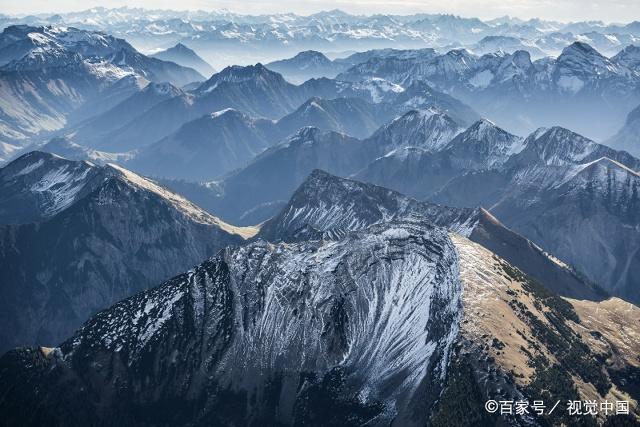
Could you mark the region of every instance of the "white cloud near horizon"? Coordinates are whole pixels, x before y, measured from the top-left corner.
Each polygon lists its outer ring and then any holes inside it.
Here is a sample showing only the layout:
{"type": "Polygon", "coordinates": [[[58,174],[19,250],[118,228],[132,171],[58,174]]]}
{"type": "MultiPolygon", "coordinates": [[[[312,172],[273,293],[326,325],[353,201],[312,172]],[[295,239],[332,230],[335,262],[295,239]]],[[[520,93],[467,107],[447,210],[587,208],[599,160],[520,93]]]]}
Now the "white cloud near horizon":
{"type": "Polygon", "coordinates": [[[243,1],[217,0],[59,0],[52,2],[48,0],[0,0],[0,13],[16,14],[45,13],[57,13],[84,10],[95,6],[112,7],[141,7],[150,9],[201,10],[215,10],[224,9],[243,14],[262,14],[284,12],[292,12],[300,14],[308,14],[336,8],[356,14],[391,13],[395,14],[432,13],[450,13],[467,17],[478,17],[482,19],[489,19],[506,15],[525,19],[538,17],[547,20],[570,21],[601,20],[607,22],[629,22],[640,19],[640,0],[424,0],[307,0],[303,1],[285,0],[247,0],[243,1]]]}

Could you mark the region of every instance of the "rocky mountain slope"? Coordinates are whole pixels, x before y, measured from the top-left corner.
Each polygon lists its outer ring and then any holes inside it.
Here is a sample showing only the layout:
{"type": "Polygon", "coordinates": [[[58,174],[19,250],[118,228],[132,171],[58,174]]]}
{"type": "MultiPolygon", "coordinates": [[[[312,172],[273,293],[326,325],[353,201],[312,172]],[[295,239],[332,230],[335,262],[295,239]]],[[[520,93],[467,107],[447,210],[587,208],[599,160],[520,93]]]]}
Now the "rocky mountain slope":
{"type": "Polygon", "coordinates": [[[266,67],[283,75],[285,78],[293,83],[299,84],[312,78],[326,77],[333,78],[340,72],[344,70],[347,66],[340,63],[335,63],[320,52],[314,51],[302,51],[293,57],[268,63],[266,67]]]}
{"type": "Polygon", "coordinates": [[[636,157],[640,157],[640,106],[638,106],[628,114],[627,118],[624,124],[618,132],[614,136],[607,140],[606,144],[619,150],[623,150],[628,152],[636,157]]]}
{"type": "Polygon", "coordinates": [[[0,35],[0,79],[3,89],[0,127],[8,138],[24,143],[26,138],[53,131],[109,109],[144,86],[145,81],[163,82],[168,81],[181,85],[197,80],[202,80],[202,76],[194,70],[146,56],[140,53],[124,40],[103,33],[56,26],[39,27],[19,26],[6,28],[0,35]]]}
{"type": "MultiPolygon", "coordinates": [[[[603,314],[596,323],[587,317],[589,332],[582,325],[582,319],[571,303],[548,292],[488,250],[418,219],[374,225],[338,239],[274,245],[259,241],[243,247],[227,249],[193,269],[155,288],[119,303],[93,317],[74,336],[55,348],[23,348],[5,354],[0,360],[0,405],[7,425],[35,425],[42,422],[67,422],[69,412],[74,414],[72,423],[118,425],[144,422],[181,425],[245,424],[318,425],[370,424],[375,425],[448,425],[466,420],[489,425],[549,425],[568,421],[564,410],[542,416],[489,416],[483,409],[485,399],[535,399],[543,397],[548,400],[623,398],[635,403],[638,393],[627,387],[629,374],[638,369],[636,342],[624,343],[610,330],[612,319],[603,314]],[[586,343],[597,339],[598,348],[586,343]]],[[[634,328],[640,312],[631,305],[629,315],[616,318],[626,326],[634,328]]]]}
{"type": "Polygon", "coordinates": [[[440,55],[429,52],[414,56],[375,57],[340,74],[337,78],[350,81],[362,81],[373,77],[382,78],[405,87],[416,81],[424,81],[435,88],[459,99],[512,132],[526,134],[538,127],[559,125],[571,128],[595,138],[606,138],[615,132],[622,124],[627,113],[639,103],[640,75],[636,65],[623,54],[609,59],[586,43],[576,42],[564,48],[558,58],[543,58],[532,62],[530,53],[525,50],[519,50],[513,53],[493,52],[478,56],[462,49],[455,49],[440,55]],[[592,125],[597,118],[598,125],[592,125]]]}
{"type": "Polygon", "coordinates": [[[0,346],[3,350],[30,343],[56,343],[80,326],[89,316],[123,298],[132,295],[201,261],[226,245],[241,242],[254,231],[229,226],[181,197],[148,180],[116,166],[99,166],[86,162],[71,161],[41,152],[30,152],[0,169],[0,222],[0,274],[4,279],[0,288],[1,313],[0,346]]]}
{"type": "MultiPolygon", "coordinates": [[[[437,399],[460,318],[460,288],[456,250],[444,230],[415,224],[400,223],[370,228],[347,236],[339,242],[312,242],[293,245],[272,245],[260,242],[236,249],[227,249],[192,270],[151,291],[138,295],[102,312],[51,356],[59,358],[78,409],[76,421],[91,423],[106,414],[114,414],[113,423],[140,422],[150,416],[181,424],[312,423],[322,414],[331,413],[332,423],[405,420],[404,426],[423,423],[437,399]],[[102,412],[79,392],[86,374],[95,377],[89,393],[100,392],[102,412]],[[178,398],[184,409],[161,414],[154,409],[178,398]],[[118,368],[98,371],[91,367],[92,359],[118,368]],[[234,410],[225,405],[227,399],[238,399],[234,410]],[[78,362],[87,368],[70,368],[78,362]],[[123,401],[123,393],[132,396],[123,401]]],[[[60,420],[63,413],[71,409],[66,397],[55,403],[58,385],[52,382],[41,409],[22,422],[30,423],[47,418],[60,420]]],[[[10,417],[21,414],[20,402],[28,396],[6,399],[3,388],[2,412],[10,417]]],[[[11,354],[2,363],[3,384],[11,384],[7,370],[10,366],[11,354]]]]}
{"type": "Polygon", "coordinates": [[[3,15],[0,19],[0,25],[23,24],[35,25],[54,24],[90,29],[100,29],[127,39],[142,50],[156,51],[182,42],[195,49],[213,65],[221,68],[231,63],[245,64],[259,60],[265,63],[295,55],[302,51],[313,50],[333,53],[329,56],[343,56],[354,51],[405,49],[429,46],[444,50],[453,46],[476,50],[480,47],[499,48],[510,53],[513,48],[524,46],[544,56],[556,56],[568,45],[576,41],[586,41],[611,57],[627,45],[639,43],[640,27],[637,22],[610,24],[600,21],[578,22],[559,22],[535,18],[526,20],[510,17],[504,17],[488,20],[444,14],[417,13],[410,15],[378,14],[372,15],[354,15],[338,10],[324,11],[307,16],[290,13],[242,15],[225,10],[211,11],[150,10],[138,8],[96,8],[88,10],[54,14],[35,14],[19,17],[3,15]]]}
{"type": "Polygon", "coordinates": [[[486,206],[507,225],[574,266],[608,291],[631,301],[638,301],[637,286],[634,279],[638,261],[635,247],[638,218],[636,212],[639,161],[625,152],[616,151],[561,128],[540,131],[527,138],[521,151],[513,156],[499,169],[470,172],[449,182],[445,188],[432,197],[433,200],[457,206],[481,205],[486,206]]]}
{"type": "Polygon", "coordinates": [[[182,66],[191,68],[199,72],[203,77],[208,78],[216,71],[194,51],[181,43],[179,43],[170,48],[154,54],[150,56],[165,61],[173,62],[182,66]]]}
{"type": "Polygon", "coordinates": [[[372,185],[337,177],[316,169],[294,193],[281,212],[263,224],[257,237],[270,241],[296,241],[338,237],[347,232],[367,227],[372,224],[418,215],[436,225],[447,229],[480,244],[537,280],[550,290],[561,295],[581,299],[602,300],[607,294],[528,240],[507,228],[483,208],[453,208],[415,200],[394,191],[372,185]]]}

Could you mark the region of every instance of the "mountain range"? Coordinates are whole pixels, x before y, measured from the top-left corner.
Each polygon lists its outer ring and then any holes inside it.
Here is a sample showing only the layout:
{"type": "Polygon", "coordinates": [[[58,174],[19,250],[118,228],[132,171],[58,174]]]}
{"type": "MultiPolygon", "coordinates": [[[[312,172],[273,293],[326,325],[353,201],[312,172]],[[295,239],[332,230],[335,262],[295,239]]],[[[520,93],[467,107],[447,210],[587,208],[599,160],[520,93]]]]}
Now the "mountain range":
{"type": "Polygon", "coordinates": [[[271,71],[260,64],[245,67],[235,66],[229,67],[216,74],[192,91],[179,94],[156,104],[145,111],[134,110],[134,115],[116,129],[92,142],[95,146],[108,151],[127,151],[149,145],[174,132],[187,122],[198,119],[207,114],[229,108],[233,108],[256,118],[278,119],[293,112],[311,97],[318,96],[327,99],[342,97],[360,97],[372,101],[371,92],[359,85],[345,84],[327,79],[321,80],[311,80],[299,86],[289,83],[279,74],[271,71]]]}
{"type": "Polygon", "coordinates": [[[204,78],[194,70],[147,56],[140,53],[124,40],[102,33],[69,28],[51,27],[12,26],[4,29],[0,36],[0,79],[4,88],[1,106],[2,120],[0,124],[4,139],[23,145],[29,144],[29,139],[43,134],[47,134],[105,111],[122,101],[145,86],[147,81],[172,81],[180,85],[204,78]]]}
{"type": "Polygon", "coordinates": [[[424,81],[434,88],[459,99],[512,132],[526,134],[541,126],[562,125],[594,138],[604,139],[616,132],[622,124],[627,113],[640,103],[640,76],[637,63],[627,58],[637,56],[633,48],[626,49],[611,58],[605,57],[587,43],[576,42],[563,49],[558,58],[543,58],[532,62],[530,52],[521,49],[512,53],[494,52],[479,56],[462,49],[453,50],[441,55],[429,50],[418,55],[406,55],[374,57],[345,71],[337,76],[338,80],[358,81],[377,77],[405,86],[417,80],[424,81]]]}
{"type": "Polygon", "coordinates": [[[311,98],[294,111],[277,121],[252,118],[234,109],[227,109],[210,114],[184,124],[179,130],[155,143],[141,149],[126,163],[127,167],[145,174],[171,179],[181,179],[193,181],[208,181],[221,177],[234,170],[244,166],[260,153],[296,132],[301,127],[314,126],[323,130],[334,131],[362,137],[368,136],[384,123],[393,117],[394,110],[356,98],[339,98],[327,100],[319,98],[311,98]]]}
{"type": "Polygon", "coordinates": [[[576,41],[587,42],[608,55],[613,55],[626,46],[639,43],[640,27],[636,21],[625,24],[608,24],[597,21],[564,23],[537,19],[523,20],[507,17],[491,20],[484,20],[443,14],[383,15],[352,15],[339,10],[326,11],[306,16],[288,13],[255,16],[236,14],[225,10],[206,12],[159,10],[148,10],[128,7],[113,9],[99,7],[79,12],[29,15],[23,17],[1,16],[0,27],[14,24],[71,26],[91,30],[101,30],[126,39],[143,52],[169,48],[178,43],[182,43],[199,52],[210,64],[219,69],[231,64],[247,64],[259,61],[266,63],[309,50],[325,52],[344,52],[388,48],[412,49],[429,46],[444,50],[454,47],[463,47],[480,54],[486,53],[486,47],[511,53],[513,49],[525,46],[532,51],[532,56],[556,56],[565,47],[576,41]]]}
{"type": "Polygon", "coordinates": [[[487,120],[479,121],[464,131],[445,115],[410,112],[383,127],[369,138],[361,140],[333,132],[323,132],[316,128],[305,128],[289,139],[263,152],[247,165],[212,185],[201,186],[165,183],[228,221],[239,224],[255,224],[275,215],[312,170],[318,168],[343,177],[352,176],[357,179],[393,189],[422,200],[430,200],[450,206],[472,207],[483,206],[508,226],[566,262],[609,292],[634,301],[639,300],[634,270],[639,266],[635,250],[637,219],[636,213],[639,160],[626,153],[596,143],[563,128],[541,129],[524,139],[508,133],[487,120]],[[612,240],[605,236],[613,234],[620,237],[612,240]]]}
{"type": "Polygon", "coordinates": [[[480,118],[471,108],[447,95],[432,89],[424,83],[415,83],[405,90],[377,79],[366,82],[348,83],[323,78],[309,80],[299,87],[286,82],[282,76],[258,64],[246,67],[230,67],[215,75],[195,90],[187,92],[168,83],[151,83],[103,113],[93,116],[59,133],[77,144],[125,158],[136,158],[127,167],[156,175],[166,172],[165,178],[208,180],[221,176],[233,169],[242,166],[265,148],[278,142],[305,126],[314,126],[365,138],[397,116],[417,108],[445,112],[463,127],[480,118]],[[241,112],[245,122],[236,124],[249,132],[253,122],[260,123],[262,143],[252,142],[253,148],[244,151],[229,140],[234,135],[219,113],[230,108],[241,112]],[[226,138],[226,152],[207,152],[211,144],[218,145],[226,138]],[[188,134],[190,150],[180,154],[180,146],[188,134]],[[166,168],[164,158],[176,162],[172,168],[166,168]],[[202,165],[188,166],[190,156],[202,165]]]}
{"type": "Polygon", "coordinates": [[[637,369],[637,343],[625,341],[608,327],[630,327],[639,309],[614,298],[601,303],[562,299],[547,291],[511,265],[471,241],[415,217],[376,224],[329,239],[276,244],[259,241],[237,248],[228,248],[194,268],[153,289],[131,297],[94,316],[73,336],[56,348],[22,348],[6,353],[0,360],[0,405],[7,425],[34,425],[43,421],[66,422],[68,413],[74,413],[72,425],[101,423],[111,425],[151,422],[197,425],[221,424],[344,425],[352,422],[412,425],[440,425],[472,419],[484,424],[543,425],[567,422],[566,412],[522,418],[507,415],[491,416],[483,410],[485,398],[529,398],[544,390],[551,399],[637,398],[637,393],[628,384],[637,369]],[[38,395],[39,404],[35,409],[26,405],[38,395]],[[495,326],[506,322],[512,326],[507,331],[495,326]],[[589,316],[590,309],[601,313],[596,320],[589,316]],[[621,309],[630,313],[623,317],[614,314],[621,309]],[[600,366],[598,357],[609,362],[600,366]],[[490,381],[481,380],[490,372],[490,381]]]}
{"type": "Polygon", "coordinates": [[[394,191],[373,185],[340,178],[315,169],[296,190],[289,201],[280,212],[262,225],[257,237],[270,241],[298,241],[337,238],[350,231],[368,227],[373,224],[391,221],[406,217],[419,216],[438,226],[443,227],[481,245],[507,261],[558,294],[578,299],[600,300],[606,298],[606,292],[593,285],[531,242],[507,228],[483,208],[454,208],[414,200],[394,191]]]}
{"type": "Polygon", "coordinates": [[[640,162],[637,139],[640,122],[640,24],[565,23],[504,17],[491,20],[432,14],[355,16],[336,10],[304,16],[289,13],[255,16],[218,12],[94,8],[88,11],[15,17],[0,15],[0,189],[0,425],[66,425],[482,426],[635,425],[640,419],[640,233],[640,162]],[[600,402],[629,401],[629,414],[571,417],[564,407],[567,401],[600,402]],[[558,403],[560,410],[520,414],[487,411],[486,401],[558,403]]]}
{"type": "Polygon", "coordinates": [[[114,165],[99,166],[83,161],[71,161],[43,152],[32,152],[24,155],[0,169],[0,261],[2,320],[0,330],[0,347],[3,351],[27,343],[57,343],[76,329],[91,315],[123,298],[145,289],[194,265],[228,244],[240,243],[254,231],[228,225],[184,199],[153,182],[114,165]]]}

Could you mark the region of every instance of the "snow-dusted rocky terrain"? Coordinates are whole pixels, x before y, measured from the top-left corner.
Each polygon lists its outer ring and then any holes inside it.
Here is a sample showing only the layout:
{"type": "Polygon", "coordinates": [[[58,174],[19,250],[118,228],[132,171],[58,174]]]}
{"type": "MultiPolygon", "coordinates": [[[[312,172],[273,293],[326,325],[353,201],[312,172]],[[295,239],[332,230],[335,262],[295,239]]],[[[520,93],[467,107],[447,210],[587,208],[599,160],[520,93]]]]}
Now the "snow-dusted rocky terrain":
{"type": "Polygon", "coordinates": [[[40,27],[22,26],[11,26],[0,33],[0,81],[2,85],[2,95],[0,99],[2,140],[15,141],[19,145],[29,145],[29,138],[54,131],[81,120],[106,111],[145,86],[148,81],[162,82],[170,81],[180,85],[205,79],[193,69],[142,55],[126,41],[101,32],[94,32],[65,27],[45,26],[40,27]]]}
{"type": "Polygon", "coordinates": [[[47,153],[33,152],[23,156],[0,169],[0,298],[0,348],[4,350],[26,343],[56,343],[80,326],[88,316],[123,298],[147,288],[195,264],[226,245],[242,242],[256,231],[230,226],[179,196],[153,182],[114,165],[97,166],[85,161],[70,161],[47,153]]]}
{"type": "MultiPolygon", "coordinates": [[[[0,404],[8,424],[64,421],[72,411],[75,423],[117,425],[153,420],[183,425],[244,424],[255,422],[287,425],[314,424],[319,417],[333,424],[367,423],[374,425],[445,425],[445,420],[477,418],[488,424],[494,418],[482,410],[484,399],[524,399],[550,387],[550,399],[620,397],[633,400],[624,368],[637,366],[633,356],[637,343],[627,346],[609,331],[605,316],[594,326],[607,347],[593,351],[583,343],[591,333],[580,329],[581,318],[569,302],[549,293],[491,252],[461,237],[416,218],[373,225],[335,240],[315,240],[293,244],[258,242],[227,250],[156,288],[128,299],[95,316],[71,338],[55,348],[29,348],[9,352],[0,359],[0,404]],[[41,404],[28,412],[25,405],[37,396],[41,404]],[[595,362],[597,356],[613,362],[606,369],[595,362]],[[464,414],[454,409],[461,404],[468,407],[464,414]],[[512,328],[500,328],[507,320],[512,328]]],[[[503,417],[512,425],[538,425],[565,421],[564,411],[551,416],[503,417]]],[[[636,307],[630,306],[623,328],[640,315],[636,307]]]]}
{"type": "Polygon", "coordinates": [[[250,16],[224,11],[205,12],[137,9],[124,7],[116,9],[94,8],[79,12],[50,15],[44,14],[21,17],[0,16],[0,25],[23,24],[37,25],[50,24],[73,26],[80,28],[105,31],[131,41],[138,48],[145,52],[168,48],[180,42],[202,53],[203,57],[218,69],[230,64],[243,64],[281,59],[310,49],[336,53],[382,48],[416,48],[429,46],[444,50],[455,47],[465,47],[477,55],[502,50],[509,53],[522,48],[530,49],[536,57],[559,54],[562,49],[573,42],[580,41],[591,44],[608,55],[613,55],[628,45],[638,43],[640,32],[636,21],[626,24],[606,24],[598,21],[565,23],[532,19],[527,21],[506,17],[489,21],[441,14],[389,15],[358,16],[335,10],[303,16],[290,13],[250,16]]]}
{"type": "Polygon", "coordinates": [[[0,202],[0,352],[0,401],[1,425],[216,425],[573,426],[565,411],[528,415],[488,414],[485,400],[629,400],[629,416],[579,418],[588,425],[622,425],[639,421],[640,335],[640,214],[638,142],[640,91],[639,23],[559,22],[505,18],[490,20],[430,14],[354,16],[336,10],[307,16],[289,14],[246,16],[225,12],[184,12],[94,8],[83,12],[13,17],[0,14],[0,202]]]}

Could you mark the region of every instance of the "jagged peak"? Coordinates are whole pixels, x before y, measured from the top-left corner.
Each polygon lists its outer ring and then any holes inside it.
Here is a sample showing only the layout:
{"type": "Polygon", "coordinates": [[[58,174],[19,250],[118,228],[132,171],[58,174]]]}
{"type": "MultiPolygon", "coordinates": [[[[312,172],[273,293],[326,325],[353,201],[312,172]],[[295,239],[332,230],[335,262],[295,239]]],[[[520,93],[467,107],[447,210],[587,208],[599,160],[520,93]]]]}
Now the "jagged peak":
{"type": "Polygon", "coordinates": [[[25,162],[37,161],[41,159],[47,160],[55,158],[62,158],[54,154],[37,150],[35,150],[24,154],[15,159],[9,164],[13,163],[22,162],[27,161],[25,162]]]}
{"type": "Polygon", "coordinates": [[[178,42],[178,43],[168,50],[172,50],[191,53],[195,53],[194,51],[182,43],[180,42],[178,42]]]}
{"type": "Polygon", "coordinates": [[[578,67],[582,68],[587,66],[587,64],[596,66],[600,68],[605,67],[609,67],[613,65],[610,60],[603,55],[590,45],[584,42],[577,41],[563,49],[562,53],[557,58],[557,64],[572,64],[568,67],[573,68],[578,67]]]}
{"type": "Polygon", "coordinates": [[[475,167],[485,168],[500,165],[507,161],[511,155],[521,152],[525,146],[523,138],[512,134],[504,130],[488,119],[481,119],[457,136],[447,145],[447,149],[453,152],[464,153],[463,157],[466,157],[469,153],[473,153],[472,158],[477,158],[471,162],[476,163],[475,167]]]}
{"type": "Polygon", "coordinates": [[[389,154],[399,148],[409,146],[414,146],[433,151],[438,151],[449,143],[452,139],[464,130],[449,116],[435,107],[421,110],[410,110],[378,129],[370,138],[377,143],[382,152],[389,154]]]}
{"type": "Polygon", "coordinates": [[[425,120],[435,115],[446,115],[438,109],[434,107],[430,107],[425,109],[414,109],[410,110],[401,116],[393,120],[393,122],[400,121],[412,121],[417,119],[421,120],[425,120]]]}
{"type": "Polygon", "coordinates": [[[260,63],[256,63],[258,64],[245,66],[235,65],[228,66],[216,74],[200,85],[196,91],[200,93],[206,93],[212,91],[222,83],[226,82],[233,83],[238,83],[252,80],[256,81],[260,80],[273,82],[284,83],[285,81],[281,74],[270,70],[260,63]]]}
{"type": "Polygon", "coordinates": [[[571,55],[590,56],[596,56],[601,57],[602,55],[594,48],[588,43],[579,41],[576,41],[571,44],[563,49],[559,58],[563,56],[571,55]]]}
{"type": "MultiPolygon", "coordinates": [[[[100,167],[90,161],[69,159],[54,153],[48,151],[38,150],[33,150],[18,157],[7,164],[0,171],[0,175],[10,175],[17,176],[28,175],[33,173],[37,174],[64,166],[78,167],[80,169],[99,169],[100,167]]],[[[53,137],[43,148],[48,146],[69,147],[82,147],[73,141],[67,136],[53,137]]]]}
{"type": "Polygon", "coordinates": [[[535,151],[542,160],[549,164],[563,164],[567,162],[581,161],[597,148],[597,144],[593,141],[568,129],[558,126],[544,130],[539,130],[528,137],[525,143],[527,147],[535,151]]]}
{"type": "Polygon", "coordinates": [[[313,169],[305,181],[302,185],[303,185],[308,182],[312,181],[328,179],[337,179],[339,178],[321,169],[313,169]]]}
{"type": "Polygon", "coordinates": [[[268,69],[264,65],[260,63],[256,63],[255,65],[231,65],[226,67],[218,73],[213,76],[212,78],[216,76],[232,75],[244,77],[248,78],[259,75],[266,74],[279,75],[279,74],[268,69]]]}
{"type": "Polygon", "coordinates": [[[350,181],[331,174],[321,169],[314,169],[299,186],[290,200],[294,200],[301,194],[315,193],[320,189],[325,189],[338,185],[342,187],[345,181],[350,181]]]}
{"type": "Polygon", "coordinates": [[[468,50],[465,48],[455,48],[457,49],[452,49],[450,50],[444,55],[441,57],[453,58],[458,60],[461,59],[469,59],[476,58],[476,56],[468,50]]]}
{"type": "Polygon", "coordinates": [[[142,92],[148,93],[152,93],[162,95],[169,95],[176,96],[180,94],[184,93],[183,90],[177,87],[169,82],[163,82],[159,83],[153,82],[149,82],[142,92]]]}
{"type": "Polygon", "coordinates": [[[520,68],[528,68],[532,65],[531,56],[529,52],[525,50],[517,50],[511,54],[511,60],[514,64],[520,68]]]}
{"type": "Polygon", "coordinates": [[[414,109],[410,110],[398,117],[397,117],[387,124],[382,127],[381,130],[387,129],[391,129],[399,127],[405,127],[409,126],[414,127],[419,126],[423,126],[435,119],[443,119],[451,123],[457,127],[457,124],[445,113],[435,107],[430,107],[423,109],[414,109]]]}
{"type": "Polygon", "coordinates": [[[473,124],[468,128],[460,136],[466,139],[470,139],[482,140],[494,137],[499,134],[499,135],[506,136],[510,138],[517,138],[517,136],[511,134],[499,127],[493,122],[490,119],[482,118],[473,124]]]}
{"type": "Polygon", "coordinates": [[[574,139],[579,141],[583,143],[592,143],[594,142],[585,137],[566,128],[559,126],[554,126],[550,128],[540,128],[532,133],[530,137],[534,138],[536,140],[544,140],[545,142],[554,141],[561,141],[569,139],[574,139]]]}

